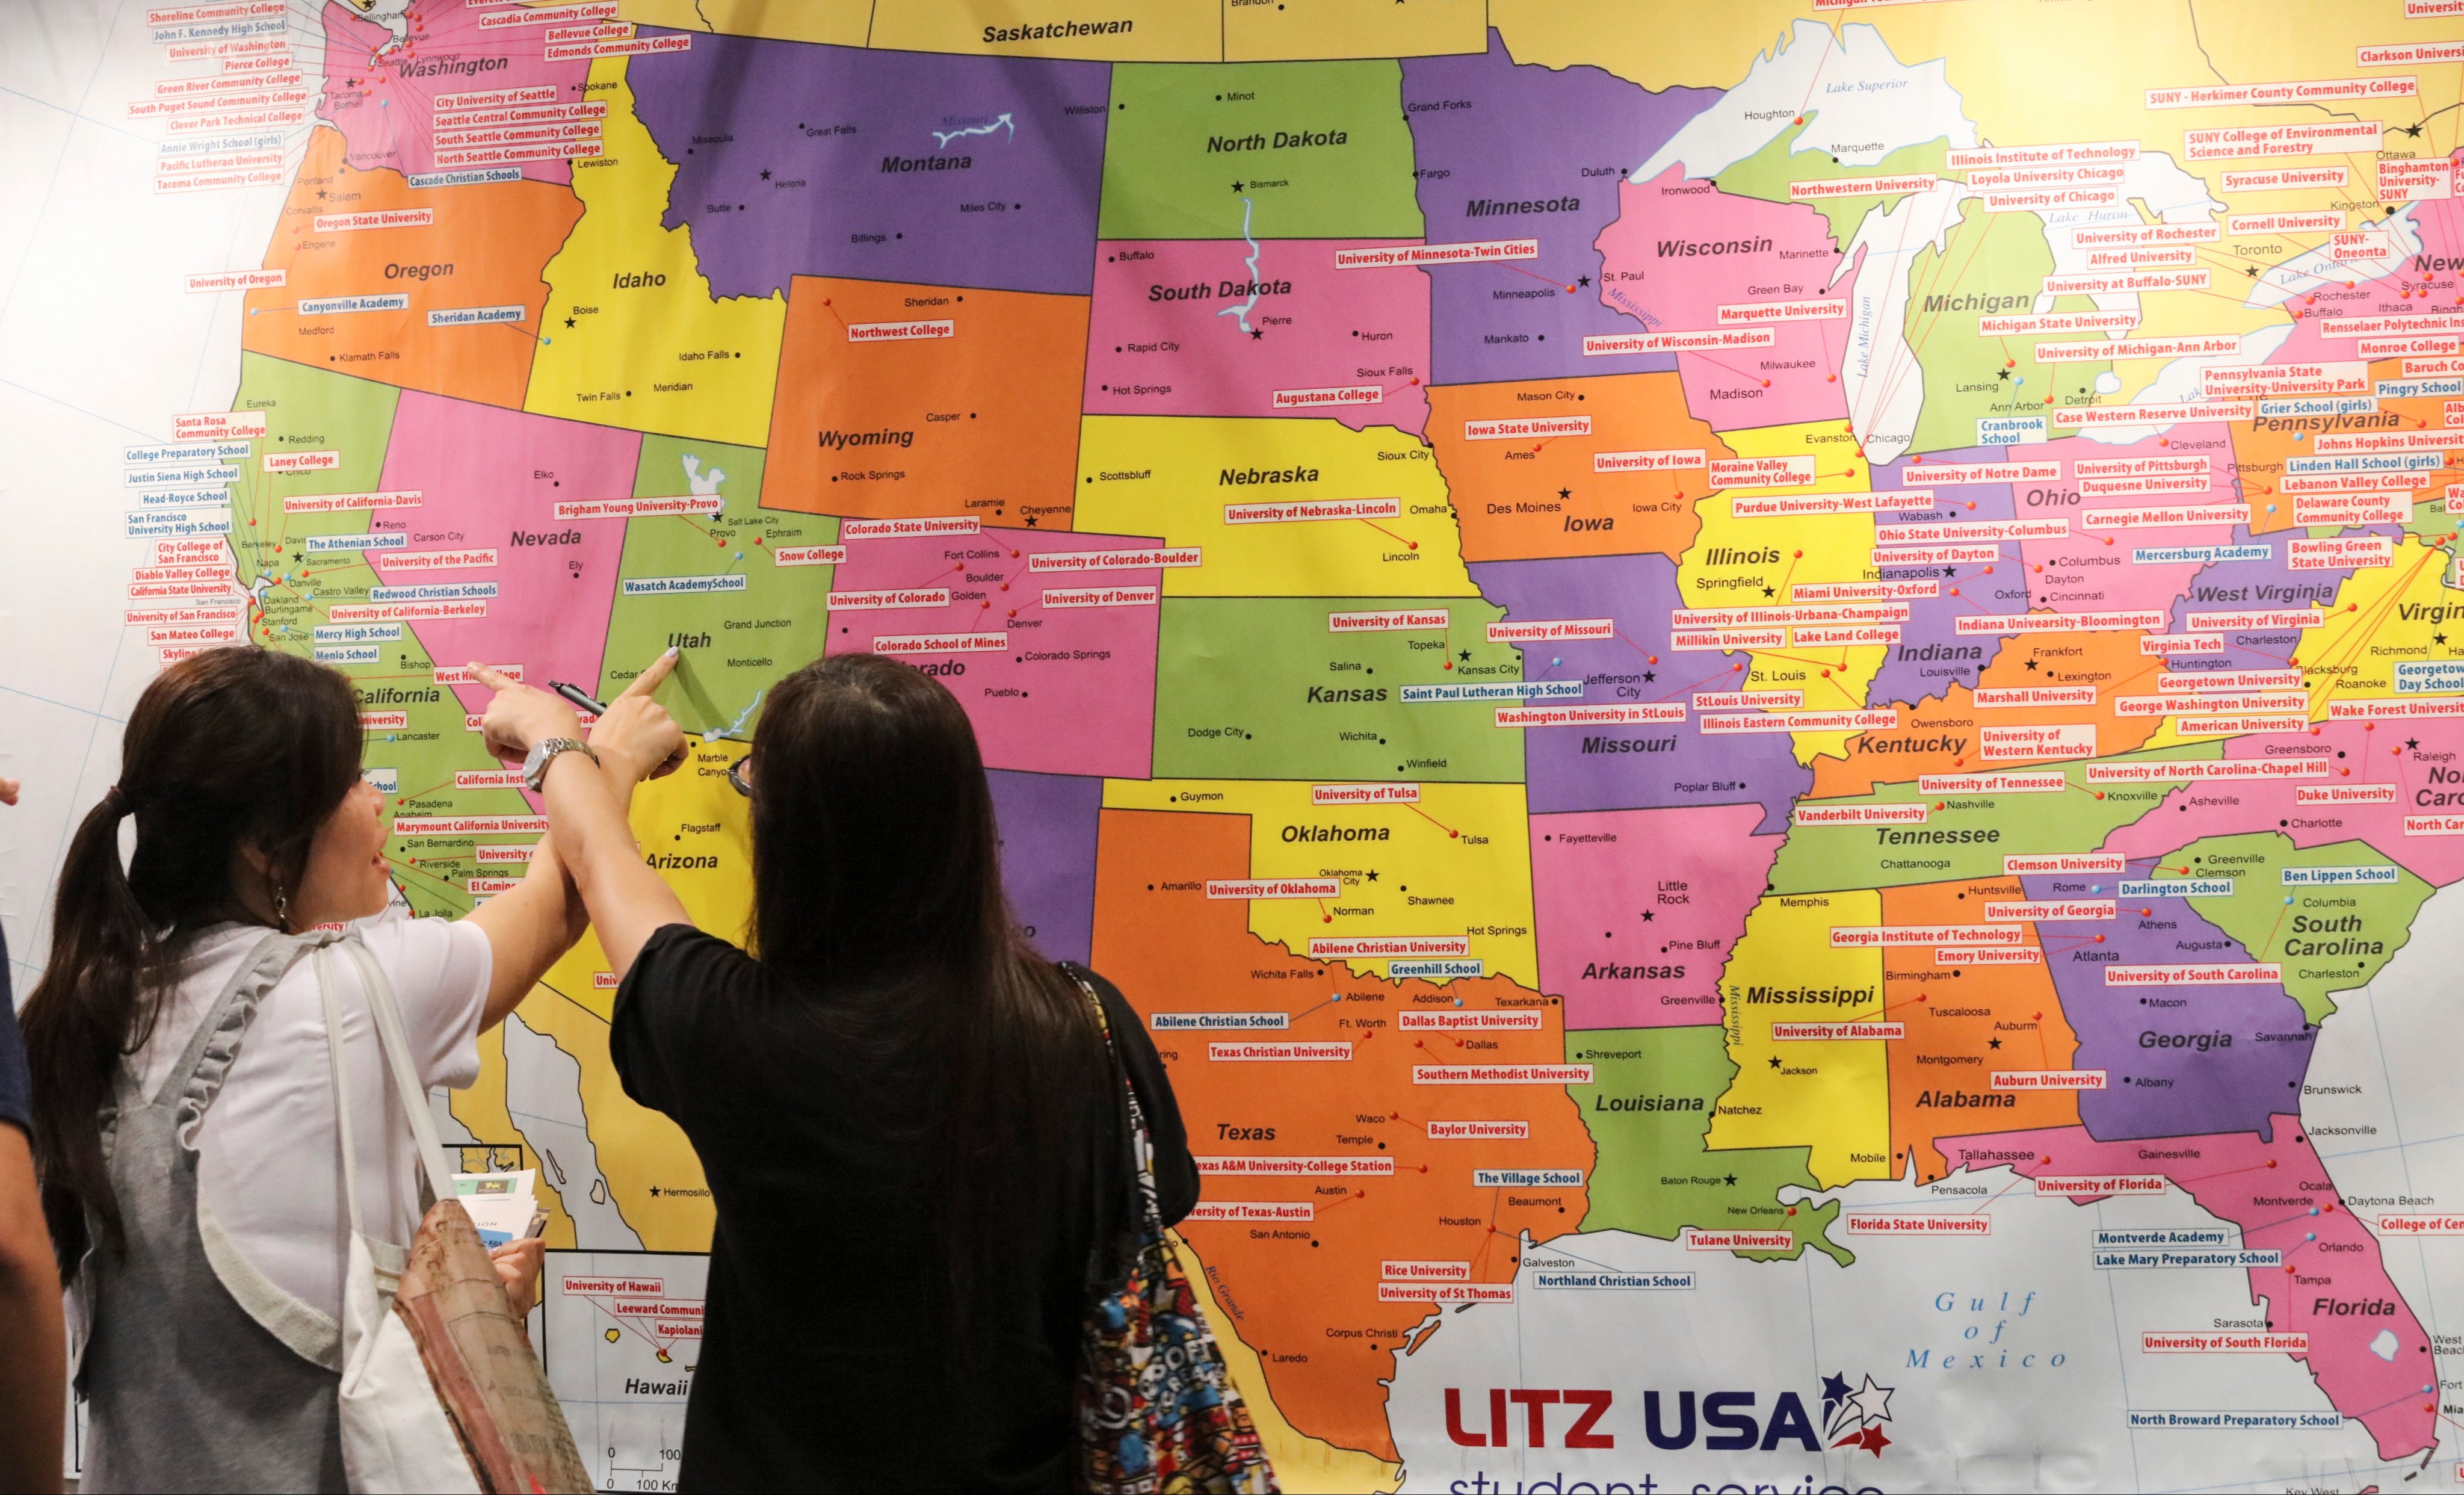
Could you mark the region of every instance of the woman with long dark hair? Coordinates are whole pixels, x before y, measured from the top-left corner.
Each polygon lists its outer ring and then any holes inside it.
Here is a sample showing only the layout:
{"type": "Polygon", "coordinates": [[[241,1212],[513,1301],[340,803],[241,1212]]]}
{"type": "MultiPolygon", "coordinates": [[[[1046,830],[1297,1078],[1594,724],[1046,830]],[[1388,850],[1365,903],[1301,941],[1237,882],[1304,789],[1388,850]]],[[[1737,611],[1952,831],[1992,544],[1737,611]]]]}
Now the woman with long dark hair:
{"type": "MultiPolygon", "coordinates": [[[[384,918],[390,896],[382,795],[363,780],[358,697],[339,672],[292,654],[232,646],[176,662],[144,690],[123,733],[120,777],[77,827],[60,873],[49,964],[23,1011],[43,1206],[60,1268],[74,1294],[78,1383],[89,1409],[83,1489],[342,1490],[338,1377],[348,1236],[334,1066],[315,954],[349,923],[391,988],[423,1086],[467,1087],[477,1075],[476,1034],[503,1020],[580,933],[583,914],[551,842],[539,844],[519,885],[458,920],[384,918]],[[132,818],[135,848],[123,868],[120,842],[132,818]]],[[[418,1222],[418,1166],[352,960],[335,960],[341,1063],[367,1234],[406,1245],[418,1222]]],[[[620,797],[672,750],[632,712],[593,740],[620,797]]],[[[539,1259],[532,1242],[498,1260],[517,1306],[528,1297],[539,1259]]]]}
{"type": "MultiPolygon", "coordinates": [[[[957,701],[932,676],[882,656],[849,653],[806,665],[772,691],[750,750],[728,773],[750,800],[754,884],[753,954],[702,931],[639,853],[604,772],[572,754],[558,758],[544,779],[550,827],[620,981],[609,1043],[628,1095],[678,1121],[702,1157],[716,1208],[705,1322],[687,1413],[680,1488],[1058,1490],[1071,1478],[1071,1390],[1097,1243],[1111,1242],[1129,1176],[1121,1092],[1081,976],[1089,977],[1153,1135],[1162,1219],[1175,1223],[1195,1204],[1199,1183],[1167,1079],[1138,1018],[1108,982],[1041,958],[1014,926],[1001,890],[994,809],[973,730],[957,701]]],[[[483,726],[498,757],[519,756],[571,729],[571,710],[548,693],[482,675],[499,690],[483,726]]]]}

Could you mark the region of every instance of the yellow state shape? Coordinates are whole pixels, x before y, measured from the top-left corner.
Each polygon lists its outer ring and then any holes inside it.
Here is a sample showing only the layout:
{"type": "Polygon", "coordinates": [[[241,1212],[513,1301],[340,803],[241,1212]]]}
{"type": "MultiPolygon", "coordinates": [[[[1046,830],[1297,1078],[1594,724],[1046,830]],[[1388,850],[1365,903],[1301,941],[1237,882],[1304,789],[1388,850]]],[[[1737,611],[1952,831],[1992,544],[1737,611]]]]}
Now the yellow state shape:
{"type": "Polygon", "coordinates": [[[1327,419],[1096,416],[1082,421],[1074,529],[1079,532],[1159,537],[1172,546],[1199,546],[1201,564],[1163,570],[1165,596],[1477,596],[1464,565],[1448,491],[1427,446],[1391,427],[1354,430],[1327,419]],[[1229,506],[1394,498],[1399,510],[1395,517],[1228,523],[1229,506]],[[1289,481],[1263,481],[1272,473],[1298,474],[1289,481]]]}
{"type": "Polygon", "coordinates": [[[549,1037],[579,1065],[582,1108],[603,1178],[618,1210],[648,1249],[657,1251],[708,1251],[715,1224],[715,1209],[698,1155],[683,1131],[666,1115],[641,1107],[626,1095],[608,1050],[608,1022],[580,1004],[543,989],[524,1001],[517,1016],[534,1030],[549,1037]]]}
{"type": "Polygon", "coordinates": [[[785,313],[784,297],[713,298],[708,281],[698,271],[689,227],[661,228],[674,172],[635,115],[623,57],[593,62],[588,89],[608,106],[601,157],[574,161],[574,191],[585,206],[583,215],[543,274],[551,291],[523,407],[531,413],[760,448],[766,443],[785,313]]]}
{"type": "MultiPolygon", "coordinates": [[[[1271,1397],[1268,1380],[1256,1352],[1233,1329],[1234,1320],[1217,1302],[1208,1271],[1193,1247],[1175,1232],[1166,1238],[1199,1302],[1199,1309],[1213,1330],[1227,1374],[1249,1414],[1280,1488],[1288,1495],[1355,1495],[1359,1492],[1391,1492],[1399,1488],[1403,1467],[1302,1434],[1291,1426],[1271,1397]]],[[[1414,1339],[1414,1349],[1428,1336],[1424,1333],[1414,1339]]]]}
{"type": "MultiPolygon", "coordinates": [[[[1104,785],[1107,808],[1194,810],[1250,816],[1252,878],[1338,878],[1344,890],[1334,899],[1259,899],[1249,902],[1249,930],[1263,940],[1283,945],[1294,956],[1313,958],[1309,942],[1332,937],[1463,935],[1484,972],[1538,990],[1526,796],[1522,784],[1421,782],[1419,805],[1320,805],[1312,802],[1311,783],[1275,780],[1110,780],[1104,785]],[[1368,832],[1365,838],[1320,842],[1299,839],[1320,825],[1368,832]]],[[[1355,974],[1385,978],[1387,959],[1348,958],[1355,974]]]]}
{"type": "MultiPolygon", "coordinates": [[[[1738,518],[1733,512],[1736,497],[1791,496],[1872,490],[1871,470],[1856,445],[1849,423],[1838,419],[1724,431],[1722,438],[1738,457],[1813,457],[1816,478],[1805,485],[1715,490],[1697,502],[1698,535],[1678,564],[1680,593],[1689,608],[1791,605],[1791,588],[1807,583],[1871,581],[1875,518],[1867,513],[1738,518]],[[1758,588],[1737,589],[1713,584],[1735,579],[1735,567],[1705,567],[1701,561],[1714,547],[1732,549],[1779,548],[1785,583],[1767,599],[1758,588]]],[[[1798,645],[1793,636],[1785,649],[1754,653],[1737,691],[1800,691],[1805,711],[1855,710],[1866,706],[1869,686],[1888,655],[1885,646],[1798,645]]],[[[1823,754],[1845,758],[1850,733],[1795,733],[1794,754],[1802,764],[1823,754]]]]}
{"type": "Polygon", "coordinates": [[[618,18],[626,22],[685,30],[857,47],[866,45],[875,8],[871,0],[619,0],[618,18]]]}
{"type": "Polygon", "coordinates": [[[1281,5],[1227,5],[1223,12],[1225,61],[1373,58],[1483,53],[1486,47],[1486,0],[1418,0],[1406,10],[1387,0],[1315,0],[1299,11],[1287,11],[1281,5]]]}
{"type": "MultiPolygon", "coordinates": [[[[753,893],[748,802],[726,781],[727,767],[746,751],[744,743],[693,740],[687,761],[672,775],[646,782],[636,790],[628,820],[643,852],[682,901],[697,928],[741,944],[749,922],[753,893]]],[[[544,985],[570,998],[605,1022],[612,1017],[614,986],[606,958],[593,928],[541,978],[544,985]]]]}
{"type": "Polygon", "coordinates": [[[1738,1071],[1716,1105],[1706,1145],[1713,1150],[1810,1146],[1809,1170],[1823,1188],[1890,1176],[1888,1077],[1884,1040],[1773,1040],[1771,1024],[1879,1018],[1882,1010],[1882,957],[1878,948],[1834,948],[1830,934],[1835,927],[1870,927],[1881,923],[1879,893],[1856,891],[1766,896],[1754,908],[1721,980],[1727,1051],[1738,1071]]]}

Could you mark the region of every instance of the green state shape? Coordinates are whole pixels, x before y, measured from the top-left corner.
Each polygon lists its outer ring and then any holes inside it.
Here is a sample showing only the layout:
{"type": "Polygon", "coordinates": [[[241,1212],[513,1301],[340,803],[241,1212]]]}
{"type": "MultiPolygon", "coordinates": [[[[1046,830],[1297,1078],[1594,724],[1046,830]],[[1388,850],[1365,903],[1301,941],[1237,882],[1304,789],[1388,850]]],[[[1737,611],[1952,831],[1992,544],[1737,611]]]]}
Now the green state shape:
{"type": "MultiPolygon", "coordinates": [[[[2058,408],[2097,404],[2096,380],[2112,368],[2109,362],[2039,364],[2035,357],[2037,336],[1984,337],[1977,331],[1982,315],[2027,315],[2035,310],[2043,280],[2057,269],[2040,218],[2024,212],[1990,213],[1973,198],[1962,205],[1962,218],[1940,252],[1925,244],[1912,259],[1903,337],[1916,357],[1925,396],[1910,449],[1921,452],[1978,446],[1978,420],[2046,413],[2045,395],[2056,394],[2058,408]]],[[[2059,297],[2052,304],[2052,312],[2088,312],[2097,309],[2088,297],[2059,297]]],[[[2051,334],[2047,341],[2084,341],[2101,334],[2051,334]]]]}
{"type": "MultiPolygon", "coordinates": [[[[1835,180],[1841,178],[1945,172],[1948,143],[1946,138],[1895,150],[1874,166],[1845,166],[1821,149],[1795,150],[1795,142],[1819,115],[1807,114],[1804,124],[1793,126],[1753,155],[1727,167],[1713,180],[1720,192],[1781,203],[1793,202],[1789,188],[1792,182],[1835,180]]],[[[1887,210],[1908,194],[1872,194],[1804,202],[1831,223],[1831,235],[1837,245],[1849,244],[1869,211],[1887,210]]]]}
{"type": "Polygon", "coordinates": [[[2202,839],[2165,858],[2155,876],[2233,877],[2243,885],[2233,897],[2192,897],[2189,901],[2197,913],[2243,944],[2253,961],[2281,963],[2284,989],[2315,1025],[2337,1012],[2332,994],[2365,986],[2407,942],[2419,909],[2435,890],[2365,843],[2356,840],[2299,848],[2280,831],[2202,839]],[[2285,868],[2366,868],[2393,871],[2395,881],[2374,885],[2284,886],[2285,868]]]}
{"type": "Polygon", "coordinates": [[[822,654],[826,641],[827,600],[834,565],[776,565],[771,554],[779,547],[835,543],[838,519],[759,508],[764,453],[758,449],[662,435],[644,435],[633,497],[690,495],[693,472],[715,483],[724,507],[716,516],[634,517],[627,519],[617,591],[610,612],[599,688],[604,699],[622,690],[671,643],[681,649],[678,670],[659,697],[687,733],[750,733],[758,698],[778,679],[822,654]],[[626,578],[739,573],[747,585],[739,592],[626,596],[626,578]]]}
{"type": "MultiPolygon", "coordinates": [[[[401,642],[383,646],[383,659],[374,666],[344,666],[367,712],[402,711],[408,717],[406,728],[371,730],[364,735],[363,768],[393,771],[395,787],[385,802],[389,822],[401,816],[523,816],[535,813],[518,790],[455,788],[456,772],[502,770],[486,752],[479,734],[465,729],[465,709],[452,688],[434,684],[432,660],[416,636],[416,625],[405,625],[401,642]]],[[[474,908],[477,898],[466,886],[472,877],[519,878],[522,863],[478,865],[474,847],[484,845],[526,846],[539,839],[537,832],[409,838],[389,835],[385,850],[394,881],[416,914],[457,916],[474,908]]]]}
{"type": "Polygon", "coordinates": [[[1165,599],[1161,606],[1154,768],[1155,778],[1523,782],[1522,730],[1495,726],[1495,711],[1516,701],[1403,703],[1403,685],[1519,682],[1523,669],[1517,649],[1486,642],[1485,626],[1506,616],[1503,607],[1478,600],[1374,598],[1165,599]],[[1447,631],[1330,633],[1330,613],[1406,610],[1447,612],[1447,631]],[[1383,699],[1329,698],[1331,693],[1383,693],[1383,699]]]}
{"type": "Polygon", "coordinates": [[[1923,825],[1793,825],[1771,875],[1771,891],[1783,893],[1865,890],[1961,879],[2005,876],[2004,856],[2094,851],[2116,829],[2150,813],[2178,782],[2087,784],[2086,767],[2151,760],[2216,758],[2223,755],[2218,741],[2059,763],[1998,765],[2015,772],[2063,772],[2070,786],[2061,793],[1925,795],[1911,781],[1886,784],[1872,795],[1799,801],[1799,807],[1923,802],[1933,807],[1923,825]]]}
{"type": "Polygon", "coordinates": [[[1118,65],[1112,70],[1112,111],[1104,165],[1098,236],[1108,239],[1242,239],[1244,195],[1254,206],[1247,231],[1255,238],[1419,238],[1424,229],[1415,191],[1413,146],[1400,103],[1400,66],[1392,60],[1200,65],[1118,65]],[[1344,143],[1277,146],[1276,139],[1337,135],[1344,143]]]}
{"type": "Polygon", "coordinates": [[[1776,1197],[1781,1188],[1819,1189],[1808,1167],[1810,1146],[1712,1152],[1705,1146],[1715,1105],[1737,1072],[1717,1024],[1669,1027],[1576,1030],[1566,1033],[1568,1062],[1592,1066],[1595,1084],[1568,1086],[1596,1147],[1582,1231],[1616,1230],[1673,1241],[1687,1227],[1707,1230],[1788,1230],[1797,1241],[1788,1252],[1736,1252],[1755,1260],[1795,1259],[1809,1243],[1846,1266],[1854,1254],[1826,1236],[1839,1204],[1801,1202],[1793,1214],[1776,1197]]]}
{"type": "Polygon", "coordinates": [[[264,412],[267,435],[253,439],[238,480],[229,486],[235,575],[245,587],[265,577],[258,641],[308,652],[312,630],[337,603],[363,603],[377,580],[359,551],[311,552],[305,542],[312,538],[366,533],[371,514],[363,509],[323,514],[290,514],[284,500],[311,495],[378,491],[399,391],[392,386],[247,352],[233,410],[264,412]],[[267,453],[334,451],[338,465],[330,470],[269,474],[262,464],[267,453]]]}

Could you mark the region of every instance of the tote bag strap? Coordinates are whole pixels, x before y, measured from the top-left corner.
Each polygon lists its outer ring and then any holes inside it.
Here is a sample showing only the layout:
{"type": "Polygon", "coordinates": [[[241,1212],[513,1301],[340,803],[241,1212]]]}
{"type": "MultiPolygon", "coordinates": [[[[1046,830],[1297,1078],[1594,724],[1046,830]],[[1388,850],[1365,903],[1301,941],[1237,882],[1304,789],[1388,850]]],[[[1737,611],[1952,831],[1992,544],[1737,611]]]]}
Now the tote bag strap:
{"type": "MultiPolygon", "coordinates": [[[[335,943],[352,956],[371,1021],[372,1031],[412,1136],[421,1168],[422,1212],[439,1200],[454,1198],[451,1176],[427,1104],[427,1092],[416,1072],[390,982],[371,954],[355,934],[335,943]]],[[[319,976],[337,1099],[337,1123],[343,1162],[344,1188],[352,1230],[365,1234],[346,1086],[340,1011],[330,961],[333,945],[318,952],[319,976]]]]}

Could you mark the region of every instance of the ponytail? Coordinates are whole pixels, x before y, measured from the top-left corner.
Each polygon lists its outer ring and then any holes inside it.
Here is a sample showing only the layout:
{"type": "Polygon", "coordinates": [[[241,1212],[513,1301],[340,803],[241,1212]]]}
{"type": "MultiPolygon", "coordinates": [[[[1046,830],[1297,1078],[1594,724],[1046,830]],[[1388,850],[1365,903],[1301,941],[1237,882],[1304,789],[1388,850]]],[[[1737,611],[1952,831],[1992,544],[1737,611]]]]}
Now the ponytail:
{"type": "Polygon", "coordinates": [[[356,693],[341,674],[305,659],[251,646],[209,649],[168,668],[143,693],[122,737],[121,779],[79,824],[60,871],[47,968],[25,1003],[22,1025],[33,1085],[33,1143],[45,1216],[64,1282],[72,1277],[97,1225],[105,1250],[122,1250],[121,1212],[109,1180],[103,1137],[122,1060],[147,1043],[197,934],[221,921],[264,922],[247,910],[232,878],[243,846],[254,846],[284,870],[281,881],[296,888],[317,829],[359,779],[362,742],[356,693]],[[121,822],[135,817],[136,847],[123,870],[120,851],[121,822]]]}
{"type": "Polygon", "coordinates": [[[107,1182],[99,1120],[114,1101],[114,1080],[124,1045],[133,1048],[149,1035],[161,1004],[150,925],[121,864],[119,827],[131,805],[116,784],[79,824],[61,868],[50,961],[26,1008],[24,1034],[39,1111],[55,1123],[35,1129],[34,1147],[44,1212],[65,1280],[87,1243],[84,1204],[90,1203],[110,1250],[121,1248],[121,1225],[118,1202],[107,1182]]]}

